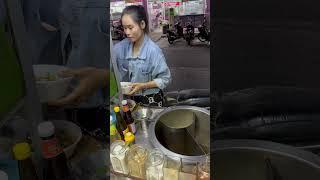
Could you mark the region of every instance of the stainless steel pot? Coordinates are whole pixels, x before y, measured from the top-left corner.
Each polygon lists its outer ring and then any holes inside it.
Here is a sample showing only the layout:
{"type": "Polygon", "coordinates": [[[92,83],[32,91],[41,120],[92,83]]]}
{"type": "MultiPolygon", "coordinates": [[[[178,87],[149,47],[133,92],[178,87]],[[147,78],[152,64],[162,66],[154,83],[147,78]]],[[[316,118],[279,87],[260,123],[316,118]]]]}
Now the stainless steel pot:
{"type": "Polygon", "coordinates": [[[181,158],[184,162],[198,162],[206,157],[204,156],[209,153],[210,149],[209,145],[210,143],[210,114],[208,110],[202,108],[191,106],[175,106],[173,107],[169,107],[160,113],[150,125],[148,130],[149,132],[149,137],[153,146],[160,149],[164,153],[172,158],[179,159],[181,158]]]}
{"type": "Polygon", "coordinates": [[[268,141],[244,139],[229,139],[227,140],[218,140],[213,142],[214,164],[214,179],[225,180],[258,180],[299,180],[303,179],[310,180],[318,180],[320,176],[320,158],[318,155],[290,146],[268,141]]]}

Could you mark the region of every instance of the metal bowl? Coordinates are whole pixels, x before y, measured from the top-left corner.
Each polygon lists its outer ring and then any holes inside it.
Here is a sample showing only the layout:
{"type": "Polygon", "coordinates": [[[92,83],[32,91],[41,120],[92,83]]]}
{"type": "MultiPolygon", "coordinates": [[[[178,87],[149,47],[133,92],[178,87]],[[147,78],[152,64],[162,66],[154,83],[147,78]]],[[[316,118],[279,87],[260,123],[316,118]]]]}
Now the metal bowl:
{"type": "Polygon", "coordinates": [[[138,105],[137,106],[132,112],[132,115],[134,119],[139,121],[140,120],[149,120],[151,118],[152,114],[152,110],[150,108],[138,105]]]}

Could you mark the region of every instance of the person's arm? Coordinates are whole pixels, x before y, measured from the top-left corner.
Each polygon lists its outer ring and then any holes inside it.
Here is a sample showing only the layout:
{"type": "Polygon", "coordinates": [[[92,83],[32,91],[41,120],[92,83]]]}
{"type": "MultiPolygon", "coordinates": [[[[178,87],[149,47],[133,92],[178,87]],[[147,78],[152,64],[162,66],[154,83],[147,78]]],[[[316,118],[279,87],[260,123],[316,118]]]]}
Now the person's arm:
{"type": "Polygon", "coordinates": [[[166,88],[171,81],[171,74],[169,69],[166,63],[166,61],[162,52],[160,52],[153,60],[154,64],[153,62],[154,67],[151,74],[153,80],[148,82],[142,83],[133,83],[132,86],[132,91],[127,95],[132,95],[141,90],[153,88],[158,88],[162,89],[166,88]]]}
{"type": "Polygon", "coordinates": [[[157,87],[161,89],[165,89],[168,86],[172,79],[171,74],[169,67],[168,67],[164,56],[161,51],[160,55],[159,53],[158,61],[156,61],[155,67],[152,72],[152,78],[155,83],[156,83],[157,87]]]}
{"type": "Polygon", "coordinates": [[[48,102],[48,105],[53,106],[54,106],[77,105],[84,101],[95,92],[100,88],[106,87],[108,82],[109,76],[109,71],[105,69],[101,69],[93,68],[89,67],[91,68],[83,68],[74,70],[70,70],[63,72],[63,76],[69,77],[73,77],[79,79],[79,83],[77,87],[74,89],[72,93],[58,100],[48,102]]]}

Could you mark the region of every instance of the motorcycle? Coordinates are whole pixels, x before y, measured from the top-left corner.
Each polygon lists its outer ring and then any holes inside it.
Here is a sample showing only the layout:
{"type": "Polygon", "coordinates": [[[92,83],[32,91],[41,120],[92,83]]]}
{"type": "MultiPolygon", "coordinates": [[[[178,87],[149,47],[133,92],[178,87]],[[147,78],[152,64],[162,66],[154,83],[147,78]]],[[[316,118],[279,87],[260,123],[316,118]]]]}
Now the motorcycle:
{"type": "Polygon", "coordinates": [[[125,38],[125,34],[122,26],[120,25],[116,26],[112,25],[113,31],[114,33],[113,40],[120,40],[120,41],[124,39],[125,38]]]}
{"type": "Polygon", "coordinates": [[[179,22],[174,25],[175,27],[175,31],[169,30],[167,30],[167,36],[169,44],[174,44],[172,43],[176,40],[184,37],[183,33],[183,29],[181,25],[180,26],[180,22],[179,22]]]}
{"type": "Polygon", "coordinates": [[[208,29],[204,22],[199,28],[198,26],[199,34],[197,36],[200,41],[203,42],[207,41],[210,42],[210,34],[208,29]]]}
{"type": "Polygon", "coordinates": [[[186,27],[186,31],[185,40],[186,40],[188,45],[191,45],[191,42],[194,38],[194,26],[190,23],[188,23],[186,27]]]}

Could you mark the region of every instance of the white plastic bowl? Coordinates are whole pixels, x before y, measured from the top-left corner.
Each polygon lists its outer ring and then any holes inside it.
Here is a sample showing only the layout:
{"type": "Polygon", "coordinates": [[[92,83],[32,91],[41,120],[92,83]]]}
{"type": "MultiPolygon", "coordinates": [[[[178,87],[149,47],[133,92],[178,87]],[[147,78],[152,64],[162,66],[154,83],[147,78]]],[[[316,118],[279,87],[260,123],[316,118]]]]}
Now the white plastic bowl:
{"type": "MultiPolygon", "coordinates": [[[[69,84],[72,78],[71,77],[65,78],[60,77],[55,80],[51,81],[42,80],[38,80],[36,81],[36,85],[40,99],[41,102],[46,102],[59,99],[60,98],[67,94],[68,90],[69,84]]],[[[42,64],[40,65],[33,65],[33,69],[36,79],[39,77],[46,77],[48,73],[56,76],[57,77],[60,71],[66,70],[68,69],[64,66],[54,65],[48,65],[42,64]]]]}
{"type": "Polygon", "coordinates": [[[131,84],[133,83],[130,82],[120,82],[121,88],[122,93],[125,94],[129,94],[132,88],[131,84]]]}
{"type": "Polygon", "coordinates": [[[56,120],[52,121],[56,129],[56,132],[59,132],[59,130],[62,130],[68,133],[72,137],[72,141],[73,143],[65,148],[64,147],[64,151],[65,153],[67,158],[69,158],[73,155],[78,143],[79,143],[82,137],[82,132],[80,127],[73,123],[69,121],[61,120],[56,120]]]}

